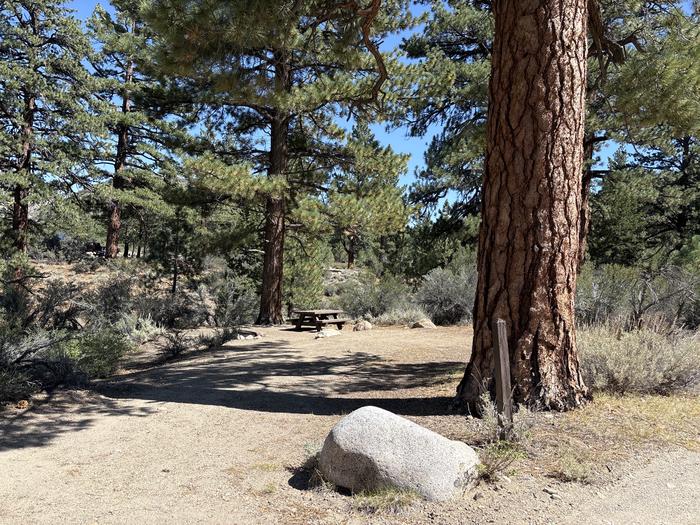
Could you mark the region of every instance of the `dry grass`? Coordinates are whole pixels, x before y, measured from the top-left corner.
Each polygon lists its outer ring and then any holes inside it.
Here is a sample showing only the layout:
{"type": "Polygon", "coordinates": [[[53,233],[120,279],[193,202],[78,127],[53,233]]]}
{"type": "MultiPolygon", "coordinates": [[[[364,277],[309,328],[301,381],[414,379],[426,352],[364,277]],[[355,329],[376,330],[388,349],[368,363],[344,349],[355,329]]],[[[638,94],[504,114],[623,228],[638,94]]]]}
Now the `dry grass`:
{"type": "Polygon", "coordinates": [[[518,460],[527,457],[526,453],[518,444],[506,441],[498,441],[488,445],[479,451],[479,455],[480,463],[478,467],[479,478],[487,482],[494,482],[498,481],[505,475],[510,474],[514,464],[518,460]]]}
{"type": "Polygon", "coordinates": [[[593,477],[590,461],[581,460],[574,452],[567,450],[562,453],[561,457],[559,457],[555,467],[551,471],[550,476],[564,482],[571,482],[588,483],[592,481],[593,477]]]}
{"type": "Polygon", "coordinates": [[[353,507],[358,511],[369,514],[395,514],[409,507],[422,498],[415,491],[390,488],[385,488],[380,490],[368,492],[363,492],[353,495],[353,507]]]}
{"type": "Polygon", "coordinates": [[[567,481],[591,482],[603,478],[615,468],[615,464],[627,460],[644,450],[682,447],[691,450],[700,450],[700,398],[696,395],[674,395],[670,396],[648,395],[615,396],[607,394],[599,394],[592,403],[582,409],[562,414],[539,414],[526,446],[528,457],[519,467],[526,470],[567,481]]]}

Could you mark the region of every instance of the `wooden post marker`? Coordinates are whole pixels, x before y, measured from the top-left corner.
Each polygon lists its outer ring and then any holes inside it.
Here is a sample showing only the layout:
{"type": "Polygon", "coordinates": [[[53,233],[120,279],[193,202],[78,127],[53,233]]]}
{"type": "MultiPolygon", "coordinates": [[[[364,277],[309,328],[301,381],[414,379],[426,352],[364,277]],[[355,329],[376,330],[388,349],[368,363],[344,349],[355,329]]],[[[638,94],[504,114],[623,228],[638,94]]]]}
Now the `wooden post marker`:
{"type": "Polygon", "coordinates": [[[496,389],[496,396],[498,416],[499,434],[499,439],[509,439],[513,428],[513,413],[510,366],[508,344],[506,326],[506,322],[501,319],[497,319],[494,324],[493,328],[496,389]]]}

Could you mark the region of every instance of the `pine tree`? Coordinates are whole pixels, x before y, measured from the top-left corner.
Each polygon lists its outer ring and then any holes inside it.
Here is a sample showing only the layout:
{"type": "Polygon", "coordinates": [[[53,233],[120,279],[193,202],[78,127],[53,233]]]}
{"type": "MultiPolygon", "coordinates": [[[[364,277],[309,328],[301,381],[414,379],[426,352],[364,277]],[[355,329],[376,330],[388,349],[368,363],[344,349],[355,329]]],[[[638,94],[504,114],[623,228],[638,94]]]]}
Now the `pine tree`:
{"type": "Polygon", "coordinates": [[[164,43],[162,62],[169,71],[182,76],[210,111],[211,123],[219,123],[215,135],[226,137],[221,155],[233,161],[252,160],[255,171],[267,173],[276,190],[265,194],[264,255],[259,323],[283,323],[282,300],[285,224],[289,211],[301,194],[317,190],[317,177],[324,178],[327,171],[333,168],[337,156],[334,150],[343,134],[332,120],[342,109],[371,101],[378,97],[387,69],[374,41],[387,31],[404,24],[401,14],[402,2],[371,2],[367,9],[348,9],[325,2],[260,1],[250,2],[225,2],[220,0],[203,4],[192,0],[157,0],[150,11],[150,19],[164,43]]]}
{"type": "MultiPolygon", "coordinates": [[[[421,61],[405,67],[403,80],[398,81],[394,98],[400,116],[407,108],[412,134],[421,135],[437,124],[443,128],[433,139],[426,155],[426,168],[418,173],[418,181],[412,186],[412,200],[426,205],[426,211],[433,212],[449,192],[453,199],[441,228],[444,234],[463,230],[464,220],[478,215],[485,146],[485,120],[487,108],[487,87],[493,28],[490,2],[475,0],[430,0],[431,14],[424,31],[406,40],[403,45],[408,58],[421,61]]],[[[607,141],[619,139],[640,106],[628,102],[645,98],[651,108],[662,108],[667,97],[650,97],[647,87],[652,76],[633,74],[625,62],[636,55],[648,65],[658,41],[667,38],[668,16],[685,18],[676,8],[680,2],[639,2],[635,0],[615,0],[600,2],[592,0],[589,4],[589,42],[587,118],[585,144],[586,168],[583,173],[581,220],[581,245],[580,254],[583,259],[590,220],[588,201],[592,189],[605,174],[594,167],[597,152],[607,141]],[[616,78],[627,79],[619,83],[616,78]]],[[[674,57],[667,55],[660,60],[672,66],[674,57]]],[[[674,68],[680,74],[688,68],[674,68]]],[[[689,55],[687,48],[681,55],[689,55]]],[[[686,102],[693,97],[682,97],[686,102]]]]}
{"type": "Polygon", "coordinates": [[[576,346],[574,306],[578,260],[586,85],[586,0],[545,1],[534,3],[505,0],[494,4],[495,27],[487,125],[487,144],[478,255],[478,281],[475,301],[473,346],[468,365],[458,391],[459,400],[477,410],[483,387],[493,390],[493,328],[497,318],[506,319],[515,401],[539,408],[560,410],[578,407],[589,395],[579,371],[576,346]]]}
{"type": "Polygon", "coordinates": [[[14,250],[26,253],[30,226],[30,203],[51,197],[58,192],[69,194],[86,184],[86,169],[90,161],[90,153],[83,148],[85,135],[96,128],[86,111],[86,102],[90,94],[89,76],[82,62],[89,52],[89,43],[81,31],[78,21],[56,0],[7,0],[0,6],[0,55],[0,186],[11,194],[12,222],[10,235],[14,250]]]}
{"type": "Polygon", "coordinates": [[[700,70],[697,66],[697,58],[700,51],[700,21],[698,13],[685,13],[679,10],[670,10],[656,17],[656,36],[647,39],[643,47],[630,49],[624,63],[609,74],[608,83],[600,89],[615,104],[605,103],[605,111],[599,111],[600,127],[608,130],[608,135],[623,145],[627,153],[617,155],[609,170],[596,170],[598,191],[592,195],[593,226],[591,242],[591,255],[596,262],[615,262],[629,264],[654,265],[689,246],[700,231],[700,70]]]}
{"type": "Polygon", "coordinates": [[[463,230],[465,219],[478,215],[483,168],[490,59],[493,36],[493,20],[490,10],[491,2],[464,0],[432,0],[430,14],[424,30],[408,38],[402,46],[410,62],[397,82],[399,86],[394,100],[400,121],[407,119],[411,135],[422,136],[432,127],[439,126],[440,131],[433,137],[425,155],[425,168],[417,172],[417,181],[411,186],[411,201],[422,205],[425,212],[430,215],[443,205],[445,197],[450,193],[451,201],[441,212],[441,219],[436,228],[442,236],[463,230]]]}
{"type": "MultiPolygon", "coordinates": [[[[107,138],[92,146],[100,153],[97,163],[102,180],[109,184],[101,186],[100,198],[107,203],[107,234],[105,256],[112,259],[119,254],[119,241],[122,234],[125,208],[131,210],[134,223],[128,231],[135,232],[131,237],[138,243],[144,234],[145,225],[142,219],[146,210],[162,211],[165,205],[157,189],[161,185],[159,171],[165,169],[174,162],[174,149],[185,145],[187,136],[182,129],[186,115],[184,104],[179,104],[165,79],[157,77],[151,65],[154,50],[153,35],[140,14],[141,1],[136,0],[114,0],[115,16],[98,6],[88,24],[96,52],[92,60],[93,74],[96,81],[96,100],[94,109],[107,132],[107,138]]],[[[128,240],[124,238],[125,257],[128,253],[128,240]]]]}
{"type": "Polygon", "coordinates": [[[406,226],[409,212],[404,202],[401,189],[398,185],[400,176],[406,169],[406,156],[395,154],[390,147],[381,147],[366,123],[362,122],[353,129],[348,146],[350,157],[348,165],[340,167],[332,178],[329,191],[322,198],[322,212],[326,223],[332,226],[347,256],[348,268],[353,267],[359,250],[372,239],[400,231],[406,226]]]}

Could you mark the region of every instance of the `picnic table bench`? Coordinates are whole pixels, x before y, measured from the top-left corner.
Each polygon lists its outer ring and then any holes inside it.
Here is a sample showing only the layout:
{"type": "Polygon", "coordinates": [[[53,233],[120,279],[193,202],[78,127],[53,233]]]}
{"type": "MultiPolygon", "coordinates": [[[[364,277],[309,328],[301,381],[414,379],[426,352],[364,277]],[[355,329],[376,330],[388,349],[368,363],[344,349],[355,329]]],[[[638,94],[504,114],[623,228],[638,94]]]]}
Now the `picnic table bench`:
{"type": "Polygon", "coordinates": [[[296,310],[292,313],[298,317],[291,319],[297,330],[301,330],[303,326],[313,326],[317,330],[321,330],[323,326],[330,325],[337,325],[338,329],[342,329],[343,325],[351,320],[347,318],[340,318],[339,316],[344,313],[342,310],[325,309],[321,310],[296,310]]]}

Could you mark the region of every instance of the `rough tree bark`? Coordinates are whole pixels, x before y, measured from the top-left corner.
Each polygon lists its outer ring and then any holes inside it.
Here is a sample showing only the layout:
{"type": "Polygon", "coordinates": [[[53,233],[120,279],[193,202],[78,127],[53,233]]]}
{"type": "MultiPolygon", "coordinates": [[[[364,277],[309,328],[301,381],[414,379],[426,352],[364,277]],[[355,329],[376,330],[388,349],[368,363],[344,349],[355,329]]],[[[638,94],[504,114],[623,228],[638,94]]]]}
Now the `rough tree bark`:
{"type": "MultiPolygon", "coordinates": [[[[264,240],[264,253],[260,310],[256,324],[280,324],[284,323],[282,294],[286,204],[284,194],[270,194],[266,200],[264,240]]],[[[288,164],[288,137],[290,116],[279,110],[273,110],[271,122],[270,163],[268,174],[269,178],[285,178],[288,164]]],[[[275,55],[275,81],[277,89],[288,91],[291,86],[291,74],[288,53],[278,51],[275,55]]]]}
{"type": "Polygon", "coordinates": [[[354,242],[351,238],[349,241],[349,248],[347,251],[347,268],[350,269],[354,267],[355,265],[356,255],[356,251],[354,246],[354,242]]]}
{"type": "Polygon", "coordinates": [[[354,267],[355,265],[358,248],[358,240],[356,235],[350,232],[347,236],[347,241],[341,237],[341,243],[346,253],[347,257],[347,268],[350,269],[354,267]]]}
{"type": "MultiPolygon", "coordinates": [[[[26,253],[29,222],[28,205],[26,201],[29,191],[25,184],[16,184],[13,190],[13,218],[12,222],[13,246],[17,252],[26,253]]],[[[34,128],[34,117],[36,110],[36,97],[32,94],[25,91],[24,96],[24,108],[22,130],[22,153],[17,166],[18,173],[24,173],[28,182],[31,176],[32,156],[32,140],[34,128]]]]}
{"type": "MultiPolygon", "coordinates": [[[[126,166],[129,144],[129,126],[121,122],[117,127],[117,147],[114,165],[114,175],[112,181],[113,189],[118,190],[124,189],[128,182],[122,173],[126,166]]],[[[120,202],[115,198],[109,204],[109,215],[105,253],[105,258],[117,258],[119,251],[118,245],[122,224],[121,220],[122,208],[120,202]]],[[[128,87],[133,82],[134,72],[134,63],[130,60],[126,65],[124,77],[124,89],[122,95],[122,103],[121,110],[123,114],[128,114],[131,110],[131,101],[129,96],[128,87]]],[[[132,22],[132,33],[135,29],[135,22],[132,22]]]]}
{"type": "Polygon", "coordinates": [[[514,400],[534,408],[563,410],[580,406],[589,396],[579,371],[574,321],[574,302],[578,263],[582,192],[584,115],[586,76],[586,0],[496,0],[493,4],[495,26],[487,133],[487,150],[478,259],[479,274],[474,311],[474,333],[472,353],[464,376],[458,388],[458,401],[477,410],[483,386],[493,389],[492,323],[495,318],[503,318],[507,322],[514,400]]]}

